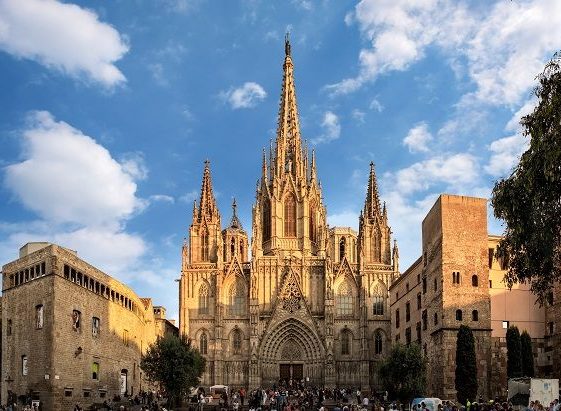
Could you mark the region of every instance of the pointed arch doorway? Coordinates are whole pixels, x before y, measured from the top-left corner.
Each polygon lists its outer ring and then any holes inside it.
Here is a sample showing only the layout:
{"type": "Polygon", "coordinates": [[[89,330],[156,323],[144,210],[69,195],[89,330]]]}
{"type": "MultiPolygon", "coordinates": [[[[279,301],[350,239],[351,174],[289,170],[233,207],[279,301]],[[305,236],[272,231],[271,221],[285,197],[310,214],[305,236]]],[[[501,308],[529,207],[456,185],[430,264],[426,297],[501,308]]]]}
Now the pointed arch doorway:
{"type": "Polygon", "coordinates": [[[324,365],[325,353],[323,345],[317,336],[307,325],[295,318],[290,318],[277,325],[268,335],[261,346],[261,368],[262,384],[266,386],[293,381],[297,382],[304,380],[317,385],[323,384],[324,376],[324,365]]]}

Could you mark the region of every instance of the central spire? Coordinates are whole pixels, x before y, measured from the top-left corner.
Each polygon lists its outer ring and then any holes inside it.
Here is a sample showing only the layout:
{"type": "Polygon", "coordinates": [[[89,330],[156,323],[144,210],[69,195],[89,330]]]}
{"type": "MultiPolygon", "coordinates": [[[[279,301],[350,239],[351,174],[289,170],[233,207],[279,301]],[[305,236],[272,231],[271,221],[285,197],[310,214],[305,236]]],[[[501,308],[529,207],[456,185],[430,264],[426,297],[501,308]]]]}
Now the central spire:
{"type": "Polygon", "coordinates": [[[274,165],[275,175],[281,177],[285,174],[291,174],[295,180],[305,176],[300,131],[293,72],[294,68],[291,55],[291,47],[288,32],[285,38],[285,57],[283,67],[284,72],[279,110],[274,165]]]}
{"type": "Polygon", "coordinates": [[[369,177],[367,193],[364,210],[364,216],[367,218],[375,218],[381,215],[380,210],[381,212],[380,201],[378,191],[377,180],[375,170],[375,166],[372,161],[370,164],[370,173],[369,177]]]}

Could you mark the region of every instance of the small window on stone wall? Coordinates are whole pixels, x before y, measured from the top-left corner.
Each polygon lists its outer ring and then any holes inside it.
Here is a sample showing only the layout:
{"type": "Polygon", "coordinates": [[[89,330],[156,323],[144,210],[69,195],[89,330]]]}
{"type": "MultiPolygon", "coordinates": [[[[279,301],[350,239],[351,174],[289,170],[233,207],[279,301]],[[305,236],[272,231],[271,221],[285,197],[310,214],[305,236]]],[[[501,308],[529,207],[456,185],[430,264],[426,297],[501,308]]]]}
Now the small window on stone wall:
{"type": "Polygon", "coordinates": [[[73,310],[72,319],[72,323],[73,329],[77,331],[80,330],[81,322],[81,315],[80,311],[76,310],[73,310]]]}
{"type": "Polygon", "coordinates": [[[478,321],[478,310],[473,310],[472,313],[472,321],[478,321]]]}
{"type": "Polygon", "coordinates": [[[90,396],[90,391],[88,390],[84,390],[83,393],[84,398],[89,398],[90,396]]]}
{"type": "Polygon", "coordinates": [[[96,317],[92,317],[92,335],[93,337],[97,337],[99,335],[100,329],[100,319],[96,317]]]}
{"type": "Polygon", "coordinates": [[[6,332],[7,336],[11,336],[12,334],[12,320],[10,319],[7,320],[7,325],[6,332]]]}
{"type": "Polygon", "coordinates": [[[27,376],[28,374],[28,359],[26,355],[22,355],[21,358],[21,371],[23,376],[27,376]]]}
{"type": "Polygon", "coordinates": [[[43,328],[44,318],[44,308],[42,304],[36,306],[36,314],[35,318],[36,322],[36,329],[41,329],[43,328]]]}
{"type": "Polygon", "coordinates": [[[456,311],[456,320],[458,321],[462,321],[462,316],[463,318],[462,312],[463,311],[459,309],[457,310],[456,311]]]}
{"type": "Polygon", "coordinates": [[[92,362],[92,379],[94,380],[98,380],[99,378],[99,363],[97,362],[92,362]]]}
{"type": "Polygon", "coordinates": [[[73,391],[72,389],[66,388],[64,390],[64,396],[67,397],[72,397],[73,391]]]}
{"type": "Polygon", "coordinates": [[[509,321],[502,321],[502,328],[504,329],[508,329],[509,327],[509,321]]]}
{"type": "Polygon", "coordinates": [[[478,287],[478,277],[475,273],[472,277],[472,286],[474,287],[478,287]]]}
{"type": "Polygon", "coordinates": [[[434,325],[438,325],[438,314],[436,313],[434,313],[434,325]]]}

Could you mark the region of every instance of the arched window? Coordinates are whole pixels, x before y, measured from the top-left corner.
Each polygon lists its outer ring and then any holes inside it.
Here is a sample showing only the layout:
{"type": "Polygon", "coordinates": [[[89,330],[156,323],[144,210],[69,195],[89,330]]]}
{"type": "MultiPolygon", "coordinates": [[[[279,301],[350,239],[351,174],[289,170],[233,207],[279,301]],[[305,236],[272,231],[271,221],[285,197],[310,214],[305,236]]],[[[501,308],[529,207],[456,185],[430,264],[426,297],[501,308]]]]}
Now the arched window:
{"type": "Polygon", "coordinates": [[[460,284],[460,273],[458,272],[454,272],[452,273],[453,279],[453,284],[460,284]]]}
{"type": "Polygon", "coordinates": [[[235,329],[232,333],[232,350],[234,354],[241,354],[242,344],[241,332],[237,329],[235,329]]]}
{"type": "Polygon", "coordinates": [[[310,240],[315,243],[316,241],[316,225],[315,206],[314,202],[310,202],[309,213],[309,232],[310,240]]]}
{"type": "Polygon", "coordinates": [[[243,260],[244,258],[244,247],[243,242],[240,241],[240,260],[243,260]]]}
{"type": "Polygon", "coordinates": [[[382,333],[379,331],[377,331],[375,335],[374,342],[374,352],[377,356],[378,355],[382,354],[383,350],[383,340],[382,333]]]}
{"type": "Polygon", "coordinates": [[[456,309],[456,320],[458,321],[462,321],[462,310],[458,309],[457,311],[456,309]]]}
{"type": "Polygon", "coordinates": [[[474,287],[478,287],[478,277],[475,273],[472,277],[472,286],[474,287]]]}
{"type": "Polygon", "coordinates": [[[351,334],[349,330],[348,329],[344,329],[341,333],[341,354],[344,355],[350,355],[351,351],[351,334]]]}
{"type": "Polygon", "coordinates": [[[229,295],[229,314],[233,316],[240,316],[246,314],[246,298],[245,287],[242,280],[238,277],[230,287],[228,297],[229,295]]]}
{"type": "Polygon", "coordinates": [[[199,348],[200,353],[203,355],[207,355],[208,351],[208,342],[206,333],[202,333],[200,337],[199,348]]]}
{"type": "Polygon", "coordinates": [[[209,237],[208,230],[204,229],[201,236],[201,253],[202,261],[209,261],[209,237]]]}
{"type": "Polygon", "coordinates": [[[417,309],[421,309],[422,303],[421,297],[421,293],[419,291],[417,294],[417,309]]]}
{"type": "Polygon", "coordinates": [[[472,320],[474,321],[478,321],[478,310],[473,310],[472,313],[472,320]]]}
{"type": "Polygon", "coordinates": [[[208,284],[204,283],[200,286],[199,290],[198,301],[198,310],[199,314],[208,314],[209,312],[209,289],[208,284]]]}
{"type": "Polygon", "coordinates": [[[235,253],[235,240],[233,237],[231,240],[231,257],[232,259],[235,253]]]}
{"type": "Polygon", "coordinates": [[[372,251],[371,249],[372,257],[372,261],[375,262],[380,262],[380,233],[376,229],[373,234],[372,245],[372,251]]]}
{"type": "Polygon", "coordinates": [[[284,237],[296,237],[296,202],[295,198],[293,194],[289,194],[286,198],[284,202],[284,237]]]}
{"type": "Polygon", "coordinates": [[[267,241],[270,240],[271,236],[271,211],[270,202],[269,200],[265,200],[263,204],[263,241],[267,241]]]}
{"type": "Polygon", "coordinates": [[[339,242],[339,259],[342,260],[345,255],[346,251],[346,241],[345,237],[342,237],[339,242]]]}
{"type": "Polygon", "coordinates": [[[382,288],[378,285],[374,288],[373,295],[373,315],[384,315],[384,307],[385,303],[384,292],[382,288]]]}
{"type": "Polygon", "coordinates": [[[339,286],[336,298],[337,311],[338,315],[343,316],[348,316],[352,315],[354,310],[353,303],[353,297],[352,288],[348,281],[345,281],[339,286]]]}

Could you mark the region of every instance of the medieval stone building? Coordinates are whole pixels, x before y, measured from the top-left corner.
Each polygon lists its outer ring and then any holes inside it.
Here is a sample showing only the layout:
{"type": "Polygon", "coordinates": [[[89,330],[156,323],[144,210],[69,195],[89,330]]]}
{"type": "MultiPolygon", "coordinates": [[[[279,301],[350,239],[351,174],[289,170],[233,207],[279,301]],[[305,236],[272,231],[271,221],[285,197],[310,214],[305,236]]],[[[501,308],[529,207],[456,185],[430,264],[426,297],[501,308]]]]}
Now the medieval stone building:
{"type": "Polygon", "coordinates": [[[349,228],[328,228],[314,153],[303,145],[300,131],[290,45],[287,41],[275,146],[263,158],[252,217],[251,259],[247,234],[237,217],[235,202],[230,223],[224,230],[213,193],[209,163],[205,162],[200,199],[194,205],[188,240],[184,243],[180,290],[180,331],[192,338],[208,361],[203,383],[208,386],[217,383],[238,386],[272,385],[280,380],[305,380],[318,385],[352,385],[367,388],[376,385],[376,364],[387,349],[390,333],[388,287],[398,272],[398,251],[395,242],[392,249],[386,206],[380,203],[374,166],[370,166],[367,195],[359,223],[359,234],[349,228]]]}

